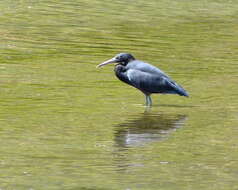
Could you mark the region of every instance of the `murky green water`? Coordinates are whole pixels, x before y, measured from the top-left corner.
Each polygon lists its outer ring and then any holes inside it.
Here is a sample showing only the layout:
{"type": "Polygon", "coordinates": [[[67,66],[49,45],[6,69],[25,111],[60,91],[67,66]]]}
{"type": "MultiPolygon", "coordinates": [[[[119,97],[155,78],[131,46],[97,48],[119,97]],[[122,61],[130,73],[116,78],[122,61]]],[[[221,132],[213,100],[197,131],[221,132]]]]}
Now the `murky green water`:
{"type": "Polygon", "coordinates": [[[238,190],[238,139],[238,97],[237,75],[238,63],[238,24],[238,1],[207,0],[202,1],[187,0],[113,1],[106,0],[100,1],[61,1],[45,0],[39,1],[27,0],[15,1],[7,0],[0,3],[0,137],[0,190],[81,189],[113,189],[134,190],[138,189],[189,190],[238,190]],[[153,95],[154,106],[149,110],[145,110],[144,97],[139,91],[122,83],[115,78],[112,65],[98,70],[94,66],[120,52],[131,52],[138,58],[158,66],[184,87],[191,94],[190,98],[168,95],[153,95]]]}

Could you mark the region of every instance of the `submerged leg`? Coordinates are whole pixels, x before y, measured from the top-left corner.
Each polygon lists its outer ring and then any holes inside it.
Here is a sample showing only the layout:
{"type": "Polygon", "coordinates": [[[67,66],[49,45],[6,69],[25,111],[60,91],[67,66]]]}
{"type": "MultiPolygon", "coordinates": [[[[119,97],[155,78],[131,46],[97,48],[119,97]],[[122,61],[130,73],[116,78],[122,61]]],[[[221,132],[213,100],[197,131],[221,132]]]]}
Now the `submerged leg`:
{"type": "Polygon", "coordinates": [[[152,106],[152,100],[150,96],[151,95],[145,95],[146,97],[146,106],[152,106]]]}

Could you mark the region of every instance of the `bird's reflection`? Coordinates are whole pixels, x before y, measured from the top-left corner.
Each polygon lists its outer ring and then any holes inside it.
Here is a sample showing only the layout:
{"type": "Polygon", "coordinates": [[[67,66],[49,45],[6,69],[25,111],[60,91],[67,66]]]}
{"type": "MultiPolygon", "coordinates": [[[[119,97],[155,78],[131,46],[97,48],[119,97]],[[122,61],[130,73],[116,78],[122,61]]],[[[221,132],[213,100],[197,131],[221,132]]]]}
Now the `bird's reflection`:
{"type": "Polygon", "coordinates": [[[131,147],[143,146],[144,145],[151,142],[160,141],[168,137],[170,133],[182,127],[187,117],[186,115],[173,114],[153,113],[148,111],[137,116],[133,116],[125,122],[115,126],[115,144],[117,148],[123,149],[131,147]]]}

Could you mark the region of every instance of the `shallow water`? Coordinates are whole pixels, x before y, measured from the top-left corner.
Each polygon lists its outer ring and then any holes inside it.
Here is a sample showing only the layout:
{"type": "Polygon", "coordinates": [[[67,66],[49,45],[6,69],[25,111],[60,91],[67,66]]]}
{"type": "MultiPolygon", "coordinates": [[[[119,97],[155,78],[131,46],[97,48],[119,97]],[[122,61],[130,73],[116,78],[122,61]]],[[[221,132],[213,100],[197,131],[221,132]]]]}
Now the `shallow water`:
{"type": "Polygon", "coordinates": [[[0,37],[1,41],[0,48],[0,95],[1,99],[0,106],[0,154],[0,186],[1,190],[24,189],[122,189],[126,190],[143,189],[161,189],[165,190],[190,189],[229,190],[238,189],[237,179],[238,177],[237,142],[238,126],[237,46],[238,35],[237,14],[238,3],[231,1],[208,0],[204,1],[177,1],[151,0],[147,2],[141,0],[135,1],[71,1],[64,2],[48,0],[38,2],[25,0],[19,1],[6,0],[0,4],[0,37]],[[144,97],[139,91],[118,81],[114,75],[112,65],[97,70],[95,66],[120,52],[131,52],[136,57],[159,67],[185,88],[190,94],[190,99],[172,95],[152,95],[154,106],[150,110],[144,107],[144,97]]]}

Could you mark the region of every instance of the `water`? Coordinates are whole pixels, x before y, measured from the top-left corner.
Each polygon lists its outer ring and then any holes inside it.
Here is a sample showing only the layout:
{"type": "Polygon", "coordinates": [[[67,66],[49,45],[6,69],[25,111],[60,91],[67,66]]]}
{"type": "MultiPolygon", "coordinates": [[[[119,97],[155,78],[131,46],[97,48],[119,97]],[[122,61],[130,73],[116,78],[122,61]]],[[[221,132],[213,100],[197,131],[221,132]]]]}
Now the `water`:
{"type": "Polygon", "coordinates": [[[15,1],[6,0],[0,3],[0,40],[0,85],[0,127],[0,156],[0,186],[1,190],[74,189],[159,189],[168,190],[187,189],[232,190],[238,189],[237,178],[238,118],[237,55],[237,11],[238,5],[236,1],[220,1],[216,0],[198,1],[176,1],[152,0],[148,2],[140,0],[136,1],[70,1],[64,2],[48,0],[38,2],[29,0],[15,1]],[[140,92],[122,83],[115,78],[112,65],[96,70],[96,65],[120,52],[131,52],[136,57],[157,66],[167,73],[190,93],[190,99],[172,95],[152,95],[154,105],[150,110],[144,107],[144,97],[140,92]]]}

